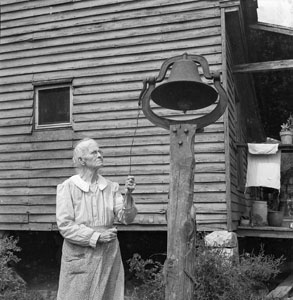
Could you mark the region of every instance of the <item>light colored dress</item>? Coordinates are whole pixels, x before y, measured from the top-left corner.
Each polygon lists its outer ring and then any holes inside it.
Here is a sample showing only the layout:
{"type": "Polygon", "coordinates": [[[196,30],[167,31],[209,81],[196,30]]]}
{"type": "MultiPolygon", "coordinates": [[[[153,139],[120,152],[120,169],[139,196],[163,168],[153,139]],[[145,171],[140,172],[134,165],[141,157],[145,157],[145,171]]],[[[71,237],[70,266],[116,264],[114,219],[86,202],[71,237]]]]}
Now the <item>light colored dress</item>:
{"type": "Polygon", "coordinates": [[[90,185],[86,182],[78,175],[74,175],[65,181],[57,187],[57,196],[56,213],[57,223],[60,233],[64,238],[57,300],[124,300],[124,271],[121,258],[119,244],[117,239],[109,243],[99,243],[98,240],[101,233],[105,230],[113,227],[115,217],[121,222],[125,224],[131,223],[136,216],[137,210],[134,205],[129,209],[124,209],[123,198],[120,192],[118,183],[112,182],[99,175],[97,182],[90,185]]]}

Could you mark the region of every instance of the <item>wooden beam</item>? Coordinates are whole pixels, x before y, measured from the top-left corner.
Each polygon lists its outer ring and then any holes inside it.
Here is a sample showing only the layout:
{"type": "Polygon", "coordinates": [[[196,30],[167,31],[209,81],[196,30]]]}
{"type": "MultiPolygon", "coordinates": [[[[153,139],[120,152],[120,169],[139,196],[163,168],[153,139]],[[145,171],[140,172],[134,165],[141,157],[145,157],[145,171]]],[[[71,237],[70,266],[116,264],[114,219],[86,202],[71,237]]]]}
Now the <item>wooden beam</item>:
{"type": "Polygon", "coordinates": [[[220,6],[221,8],[225,8],[226,12],[227,12],[226,8],[228,8],[229,11],[234,11],[239,10],[240,2],[239,0],[220,0],[220,6]]]}
{"type": "Polygon", "coordinates": [[[282,70],[293,69],[293,59],[288,59],[290,60],[285,60],[271,61],[254,63],[235,65],[233,68],[233,73],[249,73],[261,72],[278,71],[282,70]]]}
{"type": "Polygon", "coordinates": [[[270,238],[276,238],[293,239],[293,230],[287,227],[277,227],[265,226],[261,227],[253,226],[255,227],[247,226],[238,226],[236,232],[239,238],[240,237],[249,237],[270,238]]]}
{"type": "MultiPolygon", "coordinates": [[[[293,144],[279,144],[278,149],[282,151],[283,152],[289,153],[293,153],[293,144]]],[[[244,148],[248,149],[248,144],[246,143],[237,143],[236,146],[238,148],[244,148]]]]}
{"type": "Polygon", "coordinates": [[[292,289],[293,287],[293,274],[291,274],[282,282],[273,290],[266,296],[266,299],[284,299],[284,297],[286,297],[292,289]]]}
{"type": "Polygon", "coordinates": [[[293,36],[293,31],[291,28],[283,26],[269,24],[263,23],[259,23],[255,24],[249,25],[249,28],[253,29],[266,31],[273,32],[280,34],[290,35],[293,36]]]}

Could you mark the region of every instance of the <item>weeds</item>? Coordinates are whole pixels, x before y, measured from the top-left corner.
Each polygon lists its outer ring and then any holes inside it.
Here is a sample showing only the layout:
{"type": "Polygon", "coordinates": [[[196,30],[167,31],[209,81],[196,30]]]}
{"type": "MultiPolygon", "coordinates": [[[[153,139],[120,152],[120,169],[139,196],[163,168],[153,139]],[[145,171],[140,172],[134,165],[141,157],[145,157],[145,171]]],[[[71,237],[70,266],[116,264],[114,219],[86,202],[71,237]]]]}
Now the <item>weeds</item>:
{"type": "Polygon", "coordinates": [[[133,300],[139,299],[140,300],[164,300],[164,283],[162,269],[163,271],[163,265],[159,262],[149,259],[145,260],[141,258],[140,254],[134,254],[132,258],[127,261],[130,267],[130,272],[134,272],[136,280],[135,284],[137,285],[132,296],[133,300]]]}
{"type": "Polygon", "coordinates": [[[244,254],[239,256],[239,263],[233,263],[225,257],[220,249],[209,249],[204,246],[199,246],[196,257],[195,277],[199,284],[198,289],[195,290],[194,295],[194,299],[201,300],[234,300],[238,299],[245,300],[259,300],[264,299],[264,295],[268,294],[268,287],[269,281],[276,277],[279,272],[279,268],[284,259],[282,258],[276,259],[272,256],[265,255],[263,249],[257,255],[253,254],[244,254]]]}
{"type": "MultiPolygon", "coordinates": [[[[279,267],[284,261],[283,257],[275,259],[273,256],[265,255],[263,249],[256,255],[246,253],[240,256],[239,263],[235,263],[226,257],[221,250],[210,249],[203,245],[199,245],[195,257],[195,263],[194,278],[198,284],[194,292],[193,300],[263,300],[268,292],[268,283],[279,274],[279,267]]],[[[163,265],[150,259],[144,260],[140,255],[136,254],[128,262],[130,267],[130,271],[134,273],[137,280],[135,290],[131,300],[163,300],[165,288],[163,274],[163,265]]]]}
{"type": "Polygon", "coordinates": [[[14,253],[22,250],[17,245],[18,240],[11,237],[6,237],[0,240],[0,300],[42,300],[41,296],[35,293],[26,290],[25,282],[19,278],[9,264],[19,262],[20,259],[14,253]]]}

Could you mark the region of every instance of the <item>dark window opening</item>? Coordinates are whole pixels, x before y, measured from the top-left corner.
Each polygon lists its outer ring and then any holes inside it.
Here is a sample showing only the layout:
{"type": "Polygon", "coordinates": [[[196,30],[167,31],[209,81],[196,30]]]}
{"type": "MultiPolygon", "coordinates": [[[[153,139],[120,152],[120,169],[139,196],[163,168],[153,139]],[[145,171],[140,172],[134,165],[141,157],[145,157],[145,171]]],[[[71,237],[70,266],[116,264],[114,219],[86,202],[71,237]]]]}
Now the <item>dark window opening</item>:
{"type": "Polygon", "coordinates": [[[66,124],[70,123],[70,87],[58,87],[47,89],[38,89],[38,102],[37,104],[38,114],[37,126],[55,125],[62,124],[66,124]]]}

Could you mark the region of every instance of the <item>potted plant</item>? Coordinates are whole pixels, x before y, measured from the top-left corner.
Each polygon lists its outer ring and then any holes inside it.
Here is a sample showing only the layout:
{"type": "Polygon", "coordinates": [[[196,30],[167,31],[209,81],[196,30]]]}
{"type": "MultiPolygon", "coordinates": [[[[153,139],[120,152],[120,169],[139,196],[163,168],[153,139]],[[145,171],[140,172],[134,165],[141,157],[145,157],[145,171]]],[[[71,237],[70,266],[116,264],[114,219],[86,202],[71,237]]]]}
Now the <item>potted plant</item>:
{"type": "Polygon", "coordinates": [[[287,122],[282,124],[281,127],[280,136],[282,145],[283,144],[292,144],[293,142],[293,117],[290,113],[290,117],[287,120],[287,122]]]}

